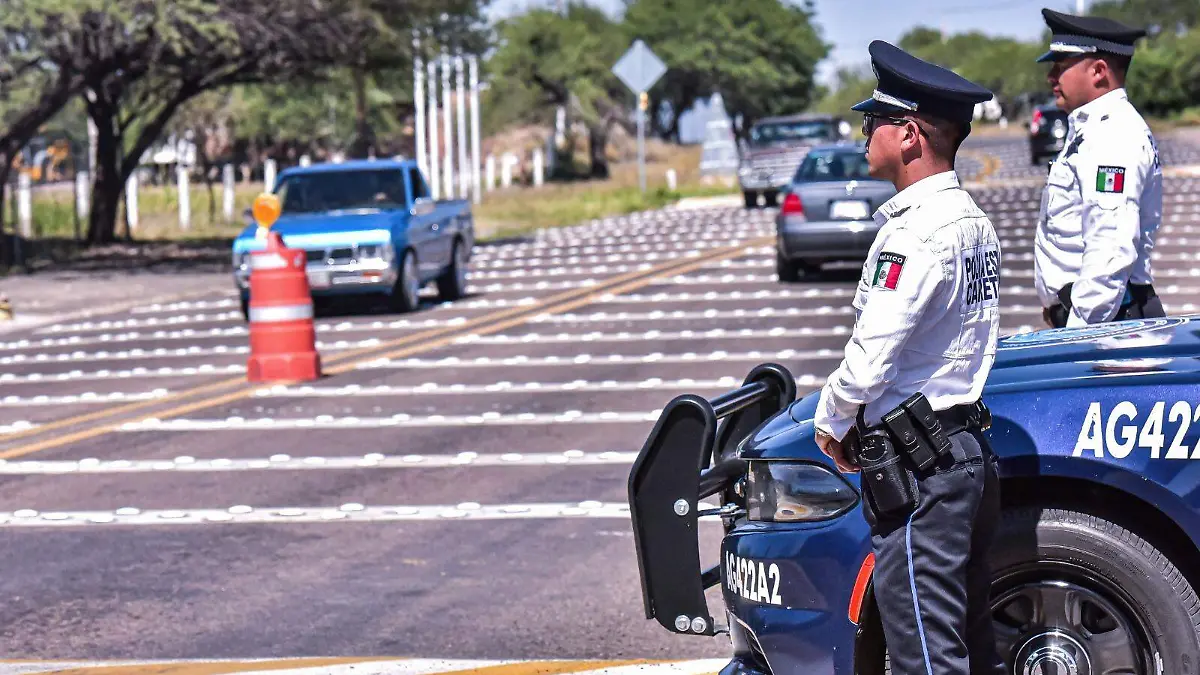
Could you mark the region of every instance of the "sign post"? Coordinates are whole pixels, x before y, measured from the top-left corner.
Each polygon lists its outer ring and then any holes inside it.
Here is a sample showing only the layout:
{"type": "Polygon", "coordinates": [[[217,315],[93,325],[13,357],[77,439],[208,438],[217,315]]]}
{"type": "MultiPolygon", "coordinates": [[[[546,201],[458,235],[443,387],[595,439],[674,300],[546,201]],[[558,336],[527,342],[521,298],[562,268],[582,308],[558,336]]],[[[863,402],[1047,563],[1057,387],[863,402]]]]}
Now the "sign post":
{"type": "Polygon", "coordinates": [[[646,189],[644,135],[644,119],[648,104],[647,90],[652,87],[667,70],[666,66],[639,38],[625,53],[612,68],[612,72],[637,96],[637,122],[639,181],[640,189],[644,193],[646,189]]]}

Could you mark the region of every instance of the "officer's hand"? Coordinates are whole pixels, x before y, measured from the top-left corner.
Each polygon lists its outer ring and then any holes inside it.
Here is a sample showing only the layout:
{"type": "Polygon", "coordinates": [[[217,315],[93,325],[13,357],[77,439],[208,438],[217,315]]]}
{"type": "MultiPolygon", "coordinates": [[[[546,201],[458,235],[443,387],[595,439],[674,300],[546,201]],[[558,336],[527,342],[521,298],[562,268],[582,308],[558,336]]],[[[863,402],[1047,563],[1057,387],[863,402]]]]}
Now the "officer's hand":
{"type": "Polygon", "coordinates": [[[1051,317],[1051,313],[1049,308],[1043,308],[1042,315],[1044,321],[1049,328],[1055,328],[1051,317]]]}
{"type": "Polygon", "coordinates": [[[845,473],[856,473],[859,469],[853,465],[846,459],[843,447],[838,440],[818,430],[815,437],[816,443],[824,454],[832,459],[839,470],[845,473]]]}

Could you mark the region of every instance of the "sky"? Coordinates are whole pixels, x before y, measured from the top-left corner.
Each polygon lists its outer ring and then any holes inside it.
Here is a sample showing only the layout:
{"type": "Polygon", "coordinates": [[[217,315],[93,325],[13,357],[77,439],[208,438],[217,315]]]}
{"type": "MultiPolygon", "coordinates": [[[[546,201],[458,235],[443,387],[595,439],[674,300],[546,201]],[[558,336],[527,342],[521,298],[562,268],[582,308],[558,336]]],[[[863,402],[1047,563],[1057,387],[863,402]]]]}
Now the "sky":
{"type": "MultiPolygon", "coordinates": [[[[816,21],[825,41],[832,45],[831,55],[818,66],[818,82],[827,83],[838,67],[869,64],[867,48],[872,39],[881,39],[894,43],[910,29],[922,25],[952,33],[976,30],[995,36],[1007,36],[1024,40],[1039,39],[1044,26],[1040,11],[1043,7],[1074,13],[1090,5],[1090,0],[815,0],[816,21]]],[[[555,7],[555,0],[493,0],[489,12],[495,18],[533,7],[555,7]]],[[[588,0],[615,17],[625,5],[621,0],[588,0]]]]}

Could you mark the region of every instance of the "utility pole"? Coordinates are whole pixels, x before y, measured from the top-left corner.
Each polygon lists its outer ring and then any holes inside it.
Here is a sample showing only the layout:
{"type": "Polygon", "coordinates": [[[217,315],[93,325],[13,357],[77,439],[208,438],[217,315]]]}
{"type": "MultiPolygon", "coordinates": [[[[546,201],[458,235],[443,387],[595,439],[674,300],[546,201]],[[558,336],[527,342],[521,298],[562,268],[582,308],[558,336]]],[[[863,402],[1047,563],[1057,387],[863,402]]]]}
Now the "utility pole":
{"type": "Polygon", "coordinates": [[[467,170],[468,162],[467,149],[468,135],[467,137],[466,102],[464,62],[460,47],[456,52],[455,58],[456,80],[456,104],[458,140],[459,190],[460,197],[466,199],[468,195],[471,176],[478,169],[467,170]]]}
{"type": "Polygon", "coordinates": [[[474,203],[478,204],[481,200],[480,161],[480,132],[479,89],[477,56],[473,54],[468,57],[471,112],[472,133],[471,135],[472,159],[474,170],[472,171],[474,198],[474,203]]]}
{"type": "Polygon", "coordinates": [[[439,162],[440,152],[438,132],[437,85],[437,58],[431,57],[427,65],[427,80],[429,84],[429,109],[428,122],[430,138],[429,143],[429,172],[425,175],[430,185],[431,197],[436,200],[440,198],[440,183],[439,162]]]}
{"type": "Polygon", "coordinates": [[[454,151],[452,122],[451,83],[450,79],[451,61],[444,47],[441,53],[443,108],[444,133],[445,137],[444,173],[443,184],[445,191],[446,199],[452,199],[455,193],[454,182],[454,169],[453,165],[454,151]]]}
{"type": "Polygon", "coordinates": [[[413,29],[414,81],[414,93],[415,127],[414,131],[416,159],[422,174],[428,176],[428,165],[426,159],[426,139],[424,85],[424,65],[422,57],[418,29],[413,29]]]}

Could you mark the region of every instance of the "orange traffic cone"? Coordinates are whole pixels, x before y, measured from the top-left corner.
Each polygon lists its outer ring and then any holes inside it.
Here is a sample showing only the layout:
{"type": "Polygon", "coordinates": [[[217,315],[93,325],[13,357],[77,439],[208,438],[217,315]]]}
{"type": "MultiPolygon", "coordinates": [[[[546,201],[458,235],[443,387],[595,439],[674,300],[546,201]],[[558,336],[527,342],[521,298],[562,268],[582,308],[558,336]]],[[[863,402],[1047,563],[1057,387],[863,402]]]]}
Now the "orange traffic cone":
{"type": "Polygon", "coordinates": [[[248,307],[250,342],[250,355],[247,362],[247,378],[250,382],[315,380],[321,376],[320,357],[316,350],[313,305],[306,273],[306,255],[303,250],[286,248],[279,234],[268,229],[279,216],[279,201],[273,194],[264,194],[256,198],[253,208],[254,217],[265,231],[267,246],[265,250],[253,252],[250,257],[250,298],[248,307]]]}

